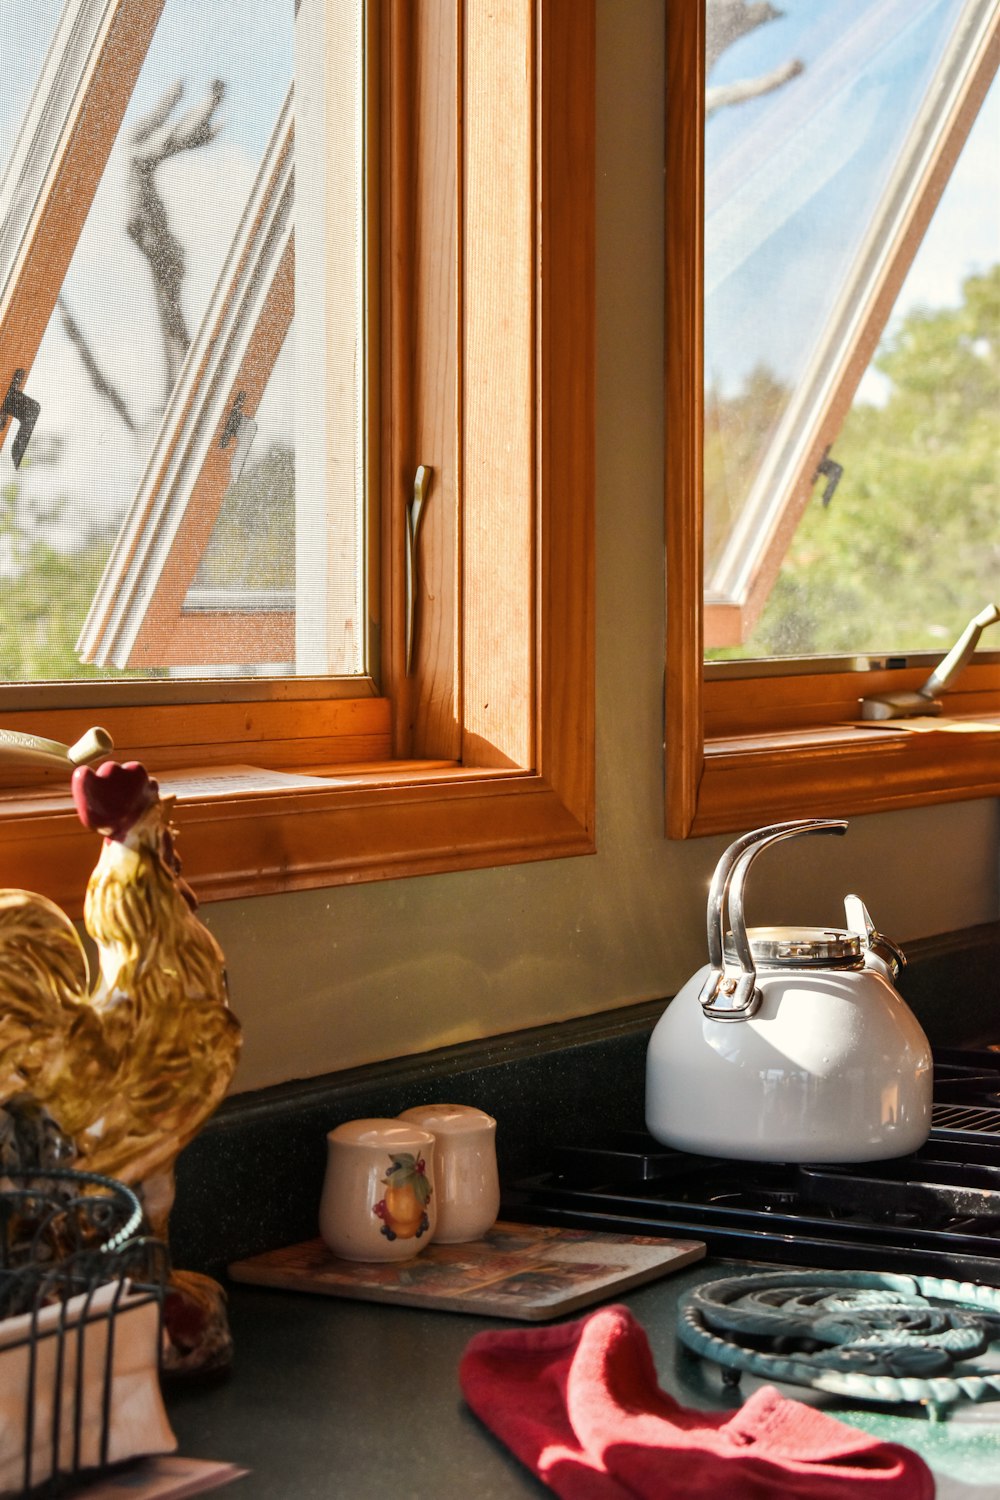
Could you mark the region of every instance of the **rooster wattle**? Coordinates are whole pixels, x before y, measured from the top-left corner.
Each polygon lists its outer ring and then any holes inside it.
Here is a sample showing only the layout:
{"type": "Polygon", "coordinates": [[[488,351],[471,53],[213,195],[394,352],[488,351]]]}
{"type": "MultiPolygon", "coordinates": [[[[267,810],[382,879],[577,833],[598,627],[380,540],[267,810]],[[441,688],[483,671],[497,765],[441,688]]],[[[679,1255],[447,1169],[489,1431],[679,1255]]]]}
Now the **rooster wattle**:
{"type": "MultiPolygon", "coordinates": [[[[174,1160],[225,1096],[239,1056],[240,1026],[228,1006],[224,958],[217,943],[195,914],[196,901],[181,875],[170,825],[173,804],[140,764],[107,761],[97,770],[79,765],[71,778],[74,802],[83,825],[104,835],[102,850],[88,885],[83,921],[99,952],[100,973],[92,987],[84,945],[68,917],[49,899],[21,890],[0,891],[0,1104],[16,1111],[20,1095],[42,1107],[74,1146],[76,1167],[119,1179],[140,1191],[151,1233],[165,1239],[174,1193],[174,1160]]],[[[199,1341],[178,1340],[167,1350],[167,1368],[199,1368],[227,1363],[229,1351],[222,1290],[207,1279],[176,1271],[171,1279],[175,1308],[188,1299],[199,1308],[199,1341]],[[214,1325],[210,1306],[217,1293],[214,1325]]]]}

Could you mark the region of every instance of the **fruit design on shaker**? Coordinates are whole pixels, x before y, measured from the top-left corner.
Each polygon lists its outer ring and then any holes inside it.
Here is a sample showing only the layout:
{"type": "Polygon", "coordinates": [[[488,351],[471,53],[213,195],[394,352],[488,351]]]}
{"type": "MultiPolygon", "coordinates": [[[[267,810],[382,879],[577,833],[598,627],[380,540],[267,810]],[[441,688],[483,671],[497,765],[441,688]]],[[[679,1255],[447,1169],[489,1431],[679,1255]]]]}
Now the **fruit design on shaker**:
{"type": "Polygon", "coordinates": [[[389,1239],[420,1237],[429,1229],[429,1217],[426,1210],[433,1191],[425,1173],[426,1164],[423,1157],[416,1157],[411,1153],[390,1153],[390,1164],[382,1181],[386,1189],[384,1196],[374,1205],[373,1213],[383,1221],[380,1232],[389,1239]]]}

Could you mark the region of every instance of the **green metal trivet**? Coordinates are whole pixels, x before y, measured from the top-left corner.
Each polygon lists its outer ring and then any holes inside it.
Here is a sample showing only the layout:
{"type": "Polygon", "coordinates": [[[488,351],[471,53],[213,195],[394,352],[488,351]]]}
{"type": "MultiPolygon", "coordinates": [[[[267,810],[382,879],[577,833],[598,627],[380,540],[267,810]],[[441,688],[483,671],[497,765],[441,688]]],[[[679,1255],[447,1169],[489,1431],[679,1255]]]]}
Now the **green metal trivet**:
{"type": "Polygon", "coordinates": [[[845,1271],[787,1271],[733,1276],[704,1284],[687,1296],[679,1311],[678,1336],[690,1350],[721,1365],[726,1384],[737,1385],[744,1369],[771,1380],[807,1386],[864,1402],[924,1402],[935,1416],[960,1399],[979,1401],[1000,1397],[1000,1367],[965,1365],[985,1355],[1000,1337],[1000,1291],[994,1288],[925,1276],[845,1271]]]}

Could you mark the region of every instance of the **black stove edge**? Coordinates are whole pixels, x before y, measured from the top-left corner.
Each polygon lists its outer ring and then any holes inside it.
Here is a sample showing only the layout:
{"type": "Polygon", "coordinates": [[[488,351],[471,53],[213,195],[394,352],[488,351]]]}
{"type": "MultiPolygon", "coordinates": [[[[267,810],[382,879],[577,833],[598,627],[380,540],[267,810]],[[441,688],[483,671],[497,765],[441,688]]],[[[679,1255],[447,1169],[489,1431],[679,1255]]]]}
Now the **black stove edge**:
{"type": "Polygon", "coordinates": [[[933,1248],[915,1253],[910,1246],[833,1245],[813,1234],[774,1236],[765,1232],[723,1225],[708,1227],[692,1204],[687,1213],[651,1218],[638,1214],[609,1215],[600,1211],[589,1212],[579,1208],[542,1208],[517,1189],[504,1192],[500,1215],[521,1222],[606,1233],[695,1240],[706,1244],[708,1254],[713,1258],[824,1269],[843,1269],[923,1275],[1000,1287],[1000,1258],[933,1248]]]}

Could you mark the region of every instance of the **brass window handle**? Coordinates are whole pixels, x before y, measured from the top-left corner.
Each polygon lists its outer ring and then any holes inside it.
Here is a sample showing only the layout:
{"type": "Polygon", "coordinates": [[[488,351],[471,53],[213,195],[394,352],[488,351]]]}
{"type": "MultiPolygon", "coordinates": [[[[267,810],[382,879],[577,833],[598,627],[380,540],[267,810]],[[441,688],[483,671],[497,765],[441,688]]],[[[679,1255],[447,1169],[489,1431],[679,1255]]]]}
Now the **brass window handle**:
{"type": "Polygon", "coordinates": [[[429,466],[419,465],[414,479],[413,494],[406,508],[405,593],[405,674],[411,676],[415,633],[416,596],[419,573],[419,560],[417,548],[418,531],[433,472],[429,466]]]}

